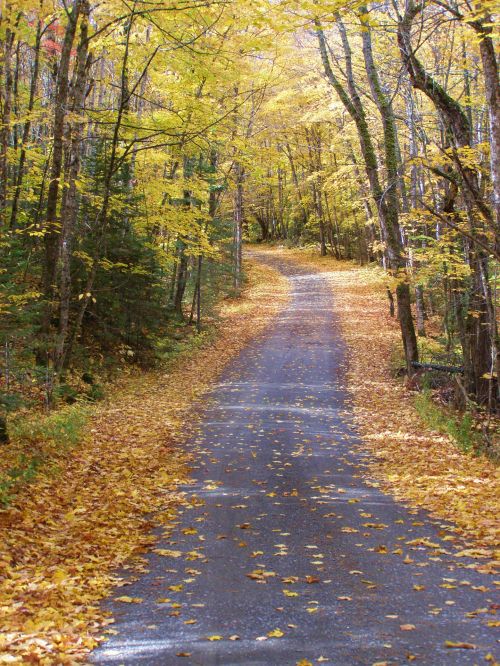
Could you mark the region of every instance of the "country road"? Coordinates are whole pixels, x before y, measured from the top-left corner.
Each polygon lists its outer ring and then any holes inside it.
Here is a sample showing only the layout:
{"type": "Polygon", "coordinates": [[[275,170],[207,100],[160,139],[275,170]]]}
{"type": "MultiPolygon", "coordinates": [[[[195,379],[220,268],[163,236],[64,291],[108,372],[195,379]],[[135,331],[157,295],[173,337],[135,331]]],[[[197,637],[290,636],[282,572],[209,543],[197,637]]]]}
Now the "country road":
{"type": "Polygon", "coordinates": [[[333,296],[324,276],[262,254],[261,260],[281,269],[291,282],[291,300],[274,325],[229,365],[203,404],[199,431],[188,444],[194,455],[193,483],[184,490],[199,500],[179,511],[178,522],[170,537],[161,539],[148,556],[149,570],[115,593],[143,599],[142,603],[105,602],[115,617],[115,633],[92,654],[92,664],[294,666],[298,663],[336,665],[415,664],[428,666],[482,664],[497,644],[498,632],[478,609],[490,608],[496,601],[491,577],[468,568],[473,561],[452,556],[443,526],[423,513],[410,510],[370,484],[352,417],[350,398],[345,386],[345,349],[333,308],[333,296]]]}

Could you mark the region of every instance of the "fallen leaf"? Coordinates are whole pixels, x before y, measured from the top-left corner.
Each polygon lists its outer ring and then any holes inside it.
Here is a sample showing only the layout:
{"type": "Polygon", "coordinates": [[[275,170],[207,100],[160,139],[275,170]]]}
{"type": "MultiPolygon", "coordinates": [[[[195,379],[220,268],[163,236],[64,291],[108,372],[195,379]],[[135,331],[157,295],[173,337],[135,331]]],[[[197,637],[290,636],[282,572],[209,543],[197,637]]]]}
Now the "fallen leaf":
{"type": "Polygon", "coordinates": [[[283,636],[284,636],[284,632],[282,631],[278,628],[275,629],[267,633],[267,636],[270,638],[279,638],[283,636]]]}
{"type": "Polygon", "coordinates": [[[477,646],[474,644],[466,642],[462,642],[448,641],[449,640],[445,641],[445,645],[447,648],[466,649],[476,649],[477,646]]]}
{"type": "Polygon", "coordinates": [[[182,556],[182,552],[181,551],[165,549],[158,548],[160,549],[153,549],[153,552],[159,555],[167,557],[178,558],[182,556]]]}

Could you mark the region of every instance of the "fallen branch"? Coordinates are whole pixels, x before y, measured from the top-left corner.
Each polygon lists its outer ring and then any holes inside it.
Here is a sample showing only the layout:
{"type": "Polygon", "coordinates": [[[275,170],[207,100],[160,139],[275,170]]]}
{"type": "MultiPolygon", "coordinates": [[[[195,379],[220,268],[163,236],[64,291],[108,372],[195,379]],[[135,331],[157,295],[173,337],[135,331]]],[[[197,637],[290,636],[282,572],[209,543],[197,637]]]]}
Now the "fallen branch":
{"type": "Polygon", "coordinates": [[[449,366],[437,364],[429,363],[411,362],[412,367],[419,369],[434,370],[443,372],[456,373],[463,374],[464,370],[463,366],[449,366]]]}

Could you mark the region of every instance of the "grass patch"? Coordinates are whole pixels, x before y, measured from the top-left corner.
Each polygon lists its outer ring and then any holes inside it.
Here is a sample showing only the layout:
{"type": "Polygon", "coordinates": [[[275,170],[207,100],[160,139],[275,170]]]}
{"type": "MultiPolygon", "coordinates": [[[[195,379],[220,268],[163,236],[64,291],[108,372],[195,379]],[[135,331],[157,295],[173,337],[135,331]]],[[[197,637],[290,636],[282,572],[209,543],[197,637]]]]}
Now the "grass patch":
{"type": "Polygon", "coordinates": [[[192,326],[185,325],[184,330],[177,334],[177,336],[170,335],[156,342],[156,356],[161,368],[168,369],[176,360],[180,354],[185,354],[202,348],[212,343],[215,337],[215,332],[212,321],[207,327],[198,334],[192,326]]]}
{"type": "Polygon", "coordinates": [[[42,467],[46,473],[56,473],[61,459],[82,440],[84,430],[90,414],[90,407],[80,404],[74,404],[47,415],[33,414],[26,416],[17,415],[8,421],[9,444],[4,445],[4,458],[0,471],[0,505],[5,507],[9,505],[20,488],[34,479],[42,467]]]}
{"type": "Polygon", "coordinates": [[[468,412],[461,416],[451,416],[434,402],[433,403],[431,391],[425,388],[415,399],[415,406],[419,415],[427,426],[440,433],[450,436],[457,446],[464,452],[470,452],[476,449],[479,443],[477,435],[473,430],[473,418],[468,412]]]}

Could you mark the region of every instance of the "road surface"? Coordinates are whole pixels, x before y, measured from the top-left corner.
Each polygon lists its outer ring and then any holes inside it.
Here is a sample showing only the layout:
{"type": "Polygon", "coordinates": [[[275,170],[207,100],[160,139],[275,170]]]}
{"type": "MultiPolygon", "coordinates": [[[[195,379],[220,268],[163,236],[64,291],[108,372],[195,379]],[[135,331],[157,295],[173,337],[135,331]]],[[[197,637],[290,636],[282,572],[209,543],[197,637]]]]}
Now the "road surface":
{"type": "Polygon", "coordinates": [[[298,663],[337,665],[414,664],[432,666],[487,663],[499,636],[491,612],[495,600],[492,578],[468,568],[472,561],[450,555],[444,527],[423,513],[410,510],[370,485],[352,418],[351,400],[345,385],[346,351],[333,309],[333,295],[324,277],[265,254],[262,259],[281,269],[290,279],[291,301],[272,327],[232,362],[203,404],[199,430],[188,445],[195,454],[193,485],[186,488],[189,497],[197,496],[190,508],[184,508],[171,535],[158,541],[157,551],[147,555],[149,571],[115,594],[143,598],[143,603],[106,602],[105,607],[114,613],[116,634],[94,652],[90,662],[100,664],[294,666],[298,663]],[[445,647],[447,641],[476,647],[445,647]]]}

